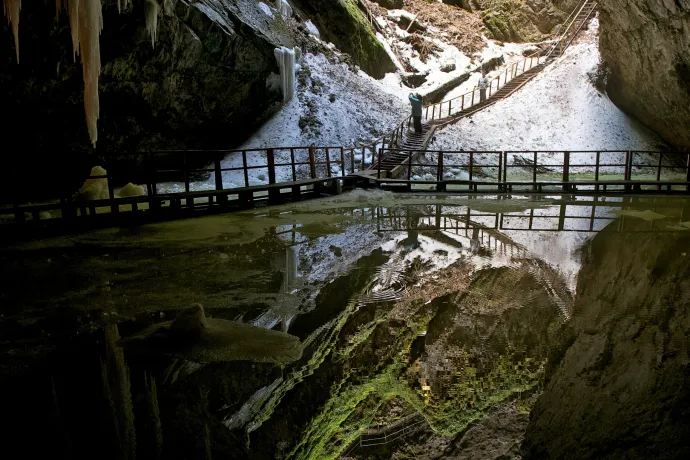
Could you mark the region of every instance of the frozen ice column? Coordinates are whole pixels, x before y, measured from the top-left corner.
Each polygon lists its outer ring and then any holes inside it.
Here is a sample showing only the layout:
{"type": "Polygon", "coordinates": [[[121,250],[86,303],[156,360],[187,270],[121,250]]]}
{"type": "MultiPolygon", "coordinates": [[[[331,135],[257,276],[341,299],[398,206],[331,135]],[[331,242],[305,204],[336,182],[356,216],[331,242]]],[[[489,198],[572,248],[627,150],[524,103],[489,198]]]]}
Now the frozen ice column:
{"type": "Polygon", "coordinates": [[[275,0],[276,8],[281,14],[282,16],[287,17],[291,17],[292,15],[292,9],[288,3],[284,0],[275,0]]]}
{"type": "Polygon", "coordinates": [[[293,98],[295,91],[295,76],[296,64],[301,57],[301,50],[297,47],[290,49],[285,47],[275,48],[274,53],[280,69],[281,85],[283,96],[283,102],[285,103],[289,101],[293,98]]]}

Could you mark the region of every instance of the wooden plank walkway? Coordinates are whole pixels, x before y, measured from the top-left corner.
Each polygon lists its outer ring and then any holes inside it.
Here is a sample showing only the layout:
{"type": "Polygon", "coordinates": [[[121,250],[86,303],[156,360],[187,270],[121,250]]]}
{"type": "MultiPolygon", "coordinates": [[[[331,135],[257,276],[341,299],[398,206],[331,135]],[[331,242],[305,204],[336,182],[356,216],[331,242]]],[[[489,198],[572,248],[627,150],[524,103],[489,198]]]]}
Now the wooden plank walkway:
{"type": "Polygon", "coordinates": [[[431,141],[436,128],[448,125],[470,116],[513,94],[525,85],[562,54],[588,22],[596,9],[596,2],[592,0],[583,0],[573,11],[566,21],[565,30],[544,57],[540,51],[506,67],[505,71],[490,81],[487,98],[481,102],[478,88],[452,99],[425,107],[423,119],[424,131],[422,135],[410,133],[408,120],[406,131],[401,131],[397,142],[389,144],[383,143],[382,148],[398,148],[397,152],[392,151],[385,155],[375,151],[377,160],[372,162],[370,169],[376,169],[380,178],[382,171],[386,177],[399,177],[405,170],[400,166],[407,160],[405,150],[417,152],[425,150],[431,141]]]}

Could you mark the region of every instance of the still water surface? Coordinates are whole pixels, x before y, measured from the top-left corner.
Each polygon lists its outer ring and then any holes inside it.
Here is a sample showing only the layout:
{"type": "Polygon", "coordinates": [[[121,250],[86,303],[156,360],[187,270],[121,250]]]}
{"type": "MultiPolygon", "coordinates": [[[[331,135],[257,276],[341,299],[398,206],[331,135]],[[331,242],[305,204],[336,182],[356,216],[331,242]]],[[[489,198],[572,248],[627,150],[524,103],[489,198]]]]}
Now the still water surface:
{"type": "MultiPolygon", "coordinates": [[[[597,273],[585,268],[601,264],[608,273],[633,270],[624,256],[647,244],[685,248],[690,230],[690,200],[678,198],[604,198],[563,196],[475,198],[395,195],[360,191],[334,198],[239,213],[91,233],[6,247],[1,250],[0,382],[3,414],[12,425],[5,431],[4,458],[230,459],[414,458],[424,451],[428,458],[486,458],[517,452],[531,411],[544,388],[545,373],[563,335],[582,312],[582,293],[596,284],[597,273]],[[473,446],[467,428],[487,429],[495,443],[473,446]],[[496,418],[511,426],[491,425],[496,418]]],[[[687,267],[686,253],[677,249],[664,257],[678,258],[687,267]]],[[[660,272],[660,279],[676,275],[660,272]]]]}

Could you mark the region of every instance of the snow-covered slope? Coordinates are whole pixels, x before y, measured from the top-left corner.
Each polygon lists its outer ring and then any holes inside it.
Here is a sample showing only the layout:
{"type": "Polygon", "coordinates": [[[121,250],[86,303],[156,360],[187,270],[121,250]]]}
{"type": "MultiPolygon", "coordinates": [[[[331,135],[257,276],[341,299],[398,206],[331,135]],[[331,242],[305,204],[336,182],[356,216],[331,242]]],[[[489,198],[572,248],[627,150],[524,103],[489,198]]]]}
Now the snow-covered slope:
{"type": "Polygon", "coordinates": [[[588,72],[595,72],[600,58],[597,41],[598,33],[597,21],[593,20],[588,31],[584,32],[579,42],[567,50],[563,58],[554,63],[516,93],[468,119],[464,119],[436,132],[436,139],[430,148],[442,150],[589,150],[608,149],[657,150],[663,143],[657,135],[618,109],[606,95],[598,92],[588,77],[588,72]]]}
{"type": "Polygon", "coordinates": [[[303,57],[301,78],[298,74],[298,96],[288,103],[241,147],[245,149],[271,147],[304,146],[354,146],[358,139],[364,137],[375,138],[393,128],[404,117],[408,110],[408,104],[402,91],[395,92],[390,86],[374,79],[362,72],[353,72],[344,64],[333,63],[322,54],[307,54],[303,57]],[[304,128],[299,127],[301,120],[304,128]]]}

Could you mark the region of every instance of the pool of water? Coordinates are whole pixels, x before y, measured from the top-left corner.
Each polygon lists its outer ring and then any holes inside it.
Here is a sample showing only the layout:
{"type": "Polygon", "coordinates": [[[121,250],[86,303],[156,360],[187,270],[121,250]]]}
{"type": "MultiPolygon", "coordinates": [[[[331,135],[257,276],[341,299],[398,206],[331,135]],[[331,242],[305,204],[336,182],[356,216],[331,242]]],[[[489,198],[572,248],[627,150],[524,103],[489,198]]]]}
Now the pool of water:
{"type": "Polygon", "coordinates": [[[547,374],[564,349],[564,336],[580,333],[592,294],[602,271],[623,284],[636,269],[654,276],[654,284],[629,287],[651,296],[656,287],[671,282],[689,265],[683,247],[690,247],[690,200],[684,198],[543,196],[484,197],[414,196],[359,191],[337,197],[238,213],[89,233],[7,246],[0,249],[0,381],[3,412],[10,425],[2,458],[108,458],[235,459],[412,458],[424,452],[431,458],[484,458],[462,450],[488,451],[468,437],[482,427],[493,434],[489,452],[515,451],[527,426],[529,414],[544,392],[547,374]],[[207,327],[176,320],[181,311],[201,304],[207,327]]]}

